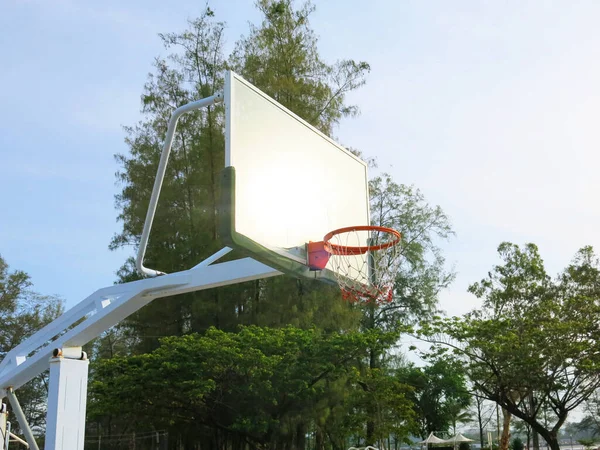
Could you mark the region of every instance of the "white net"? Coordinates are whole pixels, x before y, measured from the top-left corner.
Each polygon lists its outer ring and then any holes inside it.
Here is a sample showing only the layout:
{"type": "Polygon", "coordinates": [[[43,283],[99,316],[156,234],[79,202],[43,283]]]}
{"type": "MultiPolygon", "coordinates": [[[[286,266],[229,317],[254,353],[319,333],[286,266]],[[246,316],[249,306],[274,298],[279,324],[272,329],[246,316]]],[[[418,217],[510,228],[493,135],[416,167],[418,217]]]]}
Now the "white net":
{"type": "Polygon", "coordinates": [[[366,303],[374,302],[378,304],[388,303],[393,300],[393,294],[394,284],[400,262],[399,245],[399,233],[392,230],[382,229],[376,229],[368,231],[361,229],[351,229],[333,235],[325,244],[327,250],[330,254],[329,265],[336,274],[337,281],[342,291],[343,298],[348,301],[366,303]]]}

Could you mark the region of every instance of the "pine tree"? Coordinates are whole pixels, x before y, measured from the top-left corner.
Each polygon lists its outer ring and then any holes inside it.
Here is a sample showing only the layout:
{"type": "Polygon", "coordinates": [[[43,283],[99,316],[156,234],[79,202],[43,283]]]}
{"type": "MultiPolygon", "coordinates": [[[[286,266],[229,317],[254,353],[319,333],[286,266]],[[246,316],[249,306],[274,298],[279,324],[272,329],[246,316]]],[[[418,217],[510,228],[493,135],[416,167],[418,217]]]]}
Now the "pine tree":
{"type": "MultiPolygon", "coordinates": [[[[343,61],[330,65],[322,62],[308,18],[314,9],[308,2],[296,10],[291,2],[260,1],[257,6],[264,16],[262,24],[251,28],[249,35],[238,42],[228,64],[222,50],[224,24],[215,20],[213,12],[208,8],[199,19],[190,22],[188,31],[160,35],[165,45],[173,54],[166,59],[157,59],[142,96],[144,120],[136,126],[127,128],[130,155],[116,155],[121,169],[117,177],[124,189],[116,198],[123,230],[112,239],[111,248],[138,245],[168,120],[173,109],[189,101],[210,95],[223,88],[224,68],[228,65],[307,120],[328,133],[343,119],[356,113],[357,107],[345,105],[345,94],[363,84],[368,65],[361,62],[343,61]]],[[[211,326],[233,331],[240,324],[319,326],[325,329],[340,329],[356,326],[358,315],[341,302],[336,291],[313,282],[280,278],[253,282],[165,299],[148,306],[125,322],[139,338],[138,351],[149,351],[156,347],[160,336],[200,332],[211,326]]],[[[179,124],[159,202],[146,258],[147,265],[166,272],[188,269],[221,247],[217,234],[218,178],[224,163],[223,107],[218,105],[183,116],[179,124]]],[[[121,282],[137,278],[130,259],[119,272],[121,282]]]]}

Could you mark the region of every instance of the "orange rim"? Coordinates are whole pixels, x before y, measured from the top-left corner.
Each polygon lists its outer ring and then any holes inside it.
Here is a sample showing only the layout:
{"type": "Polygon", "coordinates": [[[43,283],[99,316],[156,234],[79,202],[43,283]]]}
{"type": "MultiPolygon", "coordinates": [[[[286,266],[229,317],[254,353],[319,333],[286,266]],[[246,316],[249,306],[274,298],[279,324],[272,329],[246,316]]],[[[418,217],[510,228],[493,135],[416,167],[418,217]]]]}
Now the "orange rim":
{"type": "Polygon", "coordinates": [[[369,251],[374,251],[386,249],[396,245],[400,242],[401,236],[400,232],[390,228],[378,226],[351,226],[333,230],[323,237],[324,249],[331,254],[338,255],[356,255],[363,254],[369,251]],[[353,231],[376,231],[390,234],[395,237],[389,242],[377,245],[357,246],[345,246],[337,244],[332,244],[330,241],[334,236],[353,231]]]}

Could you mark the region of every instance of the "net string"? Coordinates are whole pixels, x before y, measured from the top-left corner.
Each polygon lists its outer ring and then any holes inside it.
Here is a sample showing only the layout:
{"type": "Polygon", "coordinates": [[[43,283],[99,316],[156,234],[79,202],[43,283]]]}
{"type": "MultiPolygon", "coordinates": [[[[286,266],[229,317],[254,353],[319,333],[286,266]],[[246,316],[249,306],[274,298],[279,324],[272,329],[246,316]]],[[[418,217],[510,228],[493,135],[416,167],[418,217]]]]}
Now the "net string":
{"type": "Polygon", "coordinates": [[[393,300],[393,289],[395,279],[400,262],[399,246],[395,245],[378,251],[369,251],[364,254],[354,254],[344,251],[344,247],[368,246],[374,246],[391,242],[395,237],[389,233],[378,231],[370,232],[353,230],[335,235],[330,239],[330,243],[338,246],[336,252],[330,256],[329,265],[336,275],[337,281],[342,291],[343,298],[348,301],[366,303],[374,302],[378,304],[388,303],[393,300]]]}

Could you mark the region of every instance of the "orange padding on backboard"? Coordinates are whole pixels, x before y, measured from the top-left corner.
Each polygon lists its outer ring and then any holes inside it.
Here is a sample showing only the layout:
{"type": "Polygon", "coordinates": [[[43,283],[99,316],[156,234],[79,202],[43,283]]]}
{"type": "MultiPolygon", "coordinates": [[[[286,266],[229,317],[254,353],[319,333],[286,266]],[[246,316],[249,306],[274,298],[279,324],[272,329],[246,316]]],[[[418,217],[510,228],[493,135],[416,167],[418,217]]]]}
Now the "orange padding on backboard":
{"type": "Polygon", "coordinates": [[[324,241],[318,242],[309,242],[307,246],[308,260],[308,265],[311,270],[323,270],[326,266],[331,256],[329,252],[325,250],[324,241]]]}

